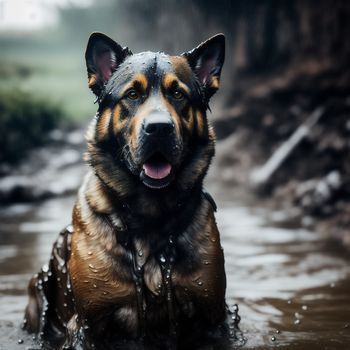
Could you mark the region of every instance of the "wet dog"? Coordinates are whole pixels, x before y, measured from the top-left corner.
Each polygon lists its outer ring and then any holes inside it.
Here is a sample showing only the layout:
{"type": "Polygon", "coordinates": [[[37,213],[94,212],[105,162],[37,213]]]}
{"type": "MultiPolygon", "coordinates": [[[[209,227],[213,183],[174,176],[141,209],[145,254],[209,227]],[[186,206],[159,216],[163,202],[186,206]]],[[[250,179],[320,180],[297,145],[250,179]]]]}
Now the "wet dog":
{"type": "Polygon", "coordinates": [[[90,170],[81,186],[73,212],[73,224],[62,231],[53,248],[50,262],[29,283],[29,301],[25,314],[25,329],[39,334],[47,346],[65,349],[93,349],[126,348],[124,341],[147,344],[152,348],[168,348],[170,343],[179,348],[193,348],[200,345],[205,339],[219,337],[224,333],[226,313],[225,296],[226,282],[223,253],[214,216],[215,204],[209,195],[203,192],[203,181],[214,153],[214,133],[208,122],[206,113],[209,100],[219,87],[221,69],[224,61],[225,41],[223,34],[216,35],[192,50],[179,56],[170,56],[160,52],[145,52],[133,54],[102,33],[93,33],[89,40],[86,53],[89,86],[97,97],[99,108],[87,134],[88,146],[86,157],[90,170]]]}

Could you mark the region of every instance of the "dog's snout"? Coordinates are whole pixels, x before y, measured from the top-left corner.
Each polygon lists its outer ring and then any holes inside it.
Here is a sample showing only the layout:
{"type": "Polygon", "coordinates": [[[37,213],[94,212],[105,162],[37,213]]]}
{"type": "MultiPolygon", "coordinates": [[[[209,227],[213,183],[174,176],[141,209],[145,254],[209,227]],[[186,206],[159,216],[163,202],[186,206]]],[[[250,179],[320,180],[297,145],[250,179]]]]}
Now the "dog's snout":
{"type": "Polygon", "coordinates": [[[149,116],[145,118],[143,126],[144,130],[147,135],[158,136],[167,136],[171,134],[174,130],[174,124],[170,118],[169,116],[162,114],[155,114],[149,116]]]}

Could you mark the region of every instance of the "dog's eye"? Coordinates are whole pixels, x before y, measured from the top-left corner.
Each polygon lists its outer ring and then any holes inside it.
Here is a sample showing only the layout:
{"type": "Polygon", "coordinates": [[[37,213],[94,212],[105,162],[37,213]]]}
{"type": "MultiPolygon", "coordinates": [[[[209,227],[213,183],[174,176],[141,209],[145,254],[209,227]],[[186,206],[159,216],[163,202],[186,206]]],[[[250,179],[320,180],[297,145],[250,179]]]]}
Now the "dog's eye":
{"type": "Polygon", "coordinates": [[[181,91],[177,89],[175,90],[174,90],[172,95],[173,97],[174,98],[178,100],[180,100],[184,98],[184,93],[181,91]]]}
{"type": "Polygon", "coordinates": [[[128,91],[127,94],[127,98],[131,99],[132,100],[137,100],[140,96],[138,92],[136,90],[132,89],[128,91]]]}

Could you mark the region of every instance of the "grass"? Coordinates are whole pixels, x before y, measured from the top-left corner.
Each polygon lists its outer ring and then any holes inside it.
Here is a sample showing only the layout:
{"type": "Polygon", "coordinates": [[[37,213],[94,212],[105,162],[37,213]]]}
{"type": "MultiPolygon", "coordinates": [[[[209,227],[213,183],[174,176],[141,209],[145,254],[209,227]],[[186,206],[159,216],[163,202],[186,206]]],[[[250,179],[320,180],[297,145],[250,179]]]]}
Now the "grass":
{"type": "Polygon", "coordinates": [[[64,115],[63,111],[59,106],[38,98],[26,93],[17,94],[17,91],[9,92],[0,91],[0,96],[0,163],[4,162],[9,163],[15,163],[22,158],[30,148],[43,144],[48,138],[49,131],[57,127],[62,120],[64,115]]]}
{"type": "Polygon", "coordinates": [[[50,130],[62,126],[69,126],[91,119],[97,107],[93,103],[94,97],[88,88],[83,49],[65,48],[58,48],[54,44],[42,43],[38,40],[34,42],[12,39],[5,42],[0,39],[0,162],[14,163],[22,158],[28,149],[45,143],[50,130]]]}
{"type": "Polygon", "coordinates": [[[0,79],[0,91],[19,91],[19,93],[28,93],[32,95],[38,96],[59,105],[67,116],[67,120],[76,121],[80,121],[91,118],[96,108],[93,104],[94,97],[87,86],[87,77],[83,53],[78,53],[73,51],[65,52],[57,50],[53,51],[42,50],[34,51],[26,49],[22,51],[17,49],[2,52],[0,58],[0,75],[6,79],[0,79]]]}

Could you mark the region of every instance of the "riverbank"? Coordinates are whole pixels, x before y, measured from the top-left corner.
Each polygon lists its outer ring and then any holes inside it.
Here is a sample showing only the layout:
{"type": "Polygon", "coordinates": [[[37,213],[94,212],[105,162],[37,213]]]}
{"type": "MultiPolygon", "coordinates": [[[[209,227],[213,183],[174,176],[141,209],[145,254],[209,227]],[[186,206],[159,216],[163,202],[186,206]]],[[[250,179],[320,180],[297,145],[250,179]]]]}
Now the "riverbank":
{"type": "Polygon", "coordinates": [[[2,168],[3,175],[0,179],[0,205],[8,205],[18,203],[29,203],[41,201],[45,199],[67,195],[75,193],[77,189],[80,185],[84,174],[86,170],[83,161],[83,154],[85,147],[85,138],[84,140],[85,127],[81,127],[70,131],[66,130],[56,129],[49,133],[48,138],[49,140],[45,146],[30,150],[25,158],[15,165],[8,165],[2,168]]]}
{"type": "Polygon", "coordinates": [[[305,227],[314,229],[321,234],[341,241],[350,249],[350,234],[348,230],[350,222],[350,176],[350,70],[342,65],[335,66],[332,62],[310,61],[297,62],[286,69],[251,78],[246,76],[235,78],[236,85],[231,101],[237,101],[224,111],[214,122],[218,137],[217,154],[214,177],[218,183],[230,185],[235,192],[250,193],[259,197],[262,204],[284,212],[280,219],[297,220],[305,227]]]}

